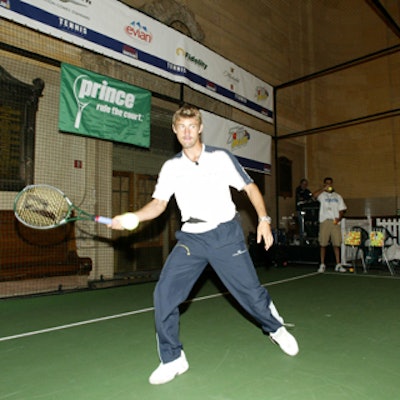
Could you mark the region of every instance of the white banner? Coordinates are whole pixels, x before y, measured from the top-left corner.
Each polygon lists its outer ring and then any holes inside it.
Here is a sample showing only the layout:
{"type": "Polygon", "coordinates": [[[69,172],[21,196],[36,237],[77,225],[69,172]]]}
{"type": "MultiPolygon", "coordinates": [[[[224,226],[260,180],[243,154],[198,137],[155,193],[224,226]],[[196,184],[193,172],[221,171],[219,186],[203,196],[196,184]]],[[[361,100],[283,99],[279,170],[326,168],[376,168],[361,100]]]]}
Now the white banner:
{"type": "Polygon", "coordinates": [[[236,156],[243,167],[249,169],[268,174],[271,174],[271,144],[272,138],[268,135],[211,113],[201,110],[204,128],[202,135],[203,142],[208,145],[224,148],[228,150],[236,156]]]}
{"type": "Polygon", "coordinates": [[[197,42],[153,19],[115,0],[0,0],[0,16],[66,41],[151,72],[174,81],[184,83],[196,90],[231,105],[268,122],[273,122],[273,87],[197,42]]]}

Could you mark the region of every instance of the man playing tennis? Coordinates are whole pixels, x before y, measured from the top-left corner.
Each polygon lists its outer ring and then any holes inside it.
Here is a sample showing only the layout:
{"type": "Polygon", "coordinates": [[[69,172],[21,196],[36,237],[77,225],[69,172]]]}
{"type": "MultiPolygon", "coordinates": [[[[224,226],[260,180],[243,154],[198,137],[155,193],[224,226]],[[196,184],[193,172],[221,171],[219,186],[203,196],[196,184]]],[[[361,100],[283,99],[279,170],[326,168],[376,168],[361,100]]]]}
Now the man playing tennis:
{"type": "MultiPolygon", "coordinates": [[[[225,150],[204,145],[201,141],[201,133],[203,129],[201,113],[196,107],[185,105],[173,115],[172,128],[183,150],[162,166],[153,195],[153,199],[142,208],[134,212],[140,222],[153,219],[164,212],[170,199],[173,194],[181,211],[182,225],[181,230],[176,233],[177,243],[167,259],[154,292],[155,321],[159,354],[161,363],[150,376],[149,382],[156,385],[166,383],[188,370],[189,366],[179,338],[179,305],[186,300],[193,286],[208,264],[212,266],[225,286],[241,305],[260,325],[263,331],[269,334],[271,339],[288,355],[295,356],[299,350],[296,339],[286,330],[283,320],[274,305],[267,291],[260,283],[248,251],[237,211],[230,194],[230,186],[246,192],[259,217],[257,232],[257,242],[264,240],[266,250],[272,245],[273,241],[270,224],[263,198],[258,188],[233,155],[225,150]]],[[[125,215],[120,215],[113,218],[111,227],[115,229],[123,229],[125,215]]]]}

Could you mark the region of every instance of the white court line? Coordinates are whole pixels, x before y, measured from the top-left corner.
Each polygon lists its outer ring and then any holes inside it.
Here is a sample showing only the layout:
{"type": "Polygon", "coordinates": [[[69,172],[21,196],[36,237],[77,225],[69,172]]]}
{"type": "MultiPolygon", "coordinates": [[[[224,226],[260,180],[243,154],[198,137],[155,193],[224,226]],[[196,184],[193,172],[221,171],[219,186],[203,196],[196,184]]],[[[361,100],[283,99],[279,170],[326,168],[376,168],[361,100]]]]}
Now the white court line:
{"type": "Polygon", "coordinates": [[[70,328],[99,322],[123,317],[147,312],[154,310],[154,307],[150,307],[144,309],[122,313],[98,318],[64,325],[57,326],[29,332],[14,335],[0,338],[0,342],[14,339],[36,335],[70,328]]]}
{"type": "Polygon", "coordinates": [[[374,279],[383,279],[400,280],[400,276],[384,275],[379,275],[367,273],[341,273],[335,272],[331,271],[333,272],[324,272],[323,275],[334,275],[341,276],[354,277],[358,277],[374,279]]]}
{"type": "MultiPolygon", "coordinates": [[[[62,325],[24,333],[3,337],[0,338],[0,342],[7,341],[20,338],[32,336],[55,331],[81,326],[114,319],[121,318],[128,316],[154,311],[154,307],[151,307],[142,309],[118,314],[83,321],[62,325]]],[[[307,274],[298,276],[264,284],[261,286],[271,286],[292,281],[309,277],[314,275],[318,275],[321,273],[315,272],[307,274]]],[[[211,295],[203,296],[188,300],[190,302],[201,301],[219,297],[224,296],[230,292],[226,292],[224,293],[218,293],[211,295]]]]}

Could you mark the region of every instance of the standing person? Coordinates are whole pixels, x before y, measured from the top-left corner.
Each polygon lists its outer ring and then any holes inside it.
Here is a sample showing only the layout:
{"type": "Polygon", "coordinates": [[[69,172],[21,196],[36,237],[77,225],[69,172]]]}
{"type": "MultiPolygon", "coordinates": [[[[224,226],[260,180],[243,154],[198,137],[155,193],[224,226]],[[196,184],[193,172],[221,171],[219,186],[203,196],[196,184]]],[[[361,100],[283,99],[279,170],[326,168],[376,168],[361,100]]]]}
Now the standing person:
{"type": "Polygon", "coordinates": [[[313,197],[317,199],[320,203],[319,220],[320,265],[318,271],[319,272],[325,272],[326,268],[325,262],[326,248],[331,240],[333,248],[336,264],[335,271],[340,272],[346,272],[346,269],[340,264],[340,246],[342,241],[342,237],[340,223],[347,208],[345,203],[341,195],[335,192],[333,185],[333,179],[330,177],[326,177],[323,182],[324,186],[313,193],[313,197]]]}
{"type": "Polygon", "coordinates": [[[298,219],[299,228],[300,240],[303,245],[305,236],[305,229],[304,225],[305,211],[303,210],[303,206],[308,203],[314,201],[312,193],[308,188],[308,180],[303,177],[300,181],[299,185],[296,189],[295,193],[296,203],[296,211],[298,219]]]}
{"type": "MultiPolygon", "coordinates": [[[[188,370],[189,366],[179,338],[179,305],[186,300],[194,284],[207,265],[211,265],[227,288],[246,311],[257,320],[263,331],[269,334],[271,340],[290,356],[295,356],[299,351],[297,341],[285,328],[283,319],[279,314],[267,291],[260,283],[246,245],[236,208],[231,198],[229,186],[246,192],[258,215],[257,240],[259,244],[263,239],[267,250],[273,242],[270,224],[263,198],[258,188],[231,153],[226,150],[204,145],[200,136],[203,129],[201,113],[195,106],[184,105],[173,115],[172,128],[183,150],[162,166],[154,192],[152,200],[134,213],[140,222],[157,218],[166,208],[169,200],[174,194],[181,213],[182,225],[181,230],[176,233],[177,243],[166,260],[154,292],[155,321],[157,344],[161,363],[148,378],[151,384],[165,384],[188,370]]],[[[111,227],[115,229],[123,229],[125,215],[114,216],[111,227]]]]}
{"type": "Polygon", "coordinates": [[[304,178],[302,178],[299,185],[296,189],[295,196],[296,194],[296,209],[297,211],[301,211],[303,205],[312,201],[313,201],[313,196],[312,192],[308,189],[308,180],[304,178]]]}

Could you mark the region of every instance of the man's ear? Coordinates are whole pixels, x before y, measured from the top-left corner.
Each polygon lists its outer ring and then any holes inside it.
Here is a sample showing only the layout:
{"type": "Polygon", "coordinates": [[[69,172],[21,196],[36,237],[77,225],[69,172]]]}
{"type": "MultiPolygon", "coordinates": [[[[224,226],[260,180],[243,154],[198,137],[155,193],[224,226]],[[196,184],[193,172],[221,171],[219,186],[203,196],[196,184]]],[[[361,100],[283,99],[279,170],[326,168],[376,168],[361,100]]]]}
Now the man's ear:
{"type": "Polygon", "coordinates": [[[201,124],[199,128],[199,133],[202,133],[203,129],[203,124],[201,124]]]}

